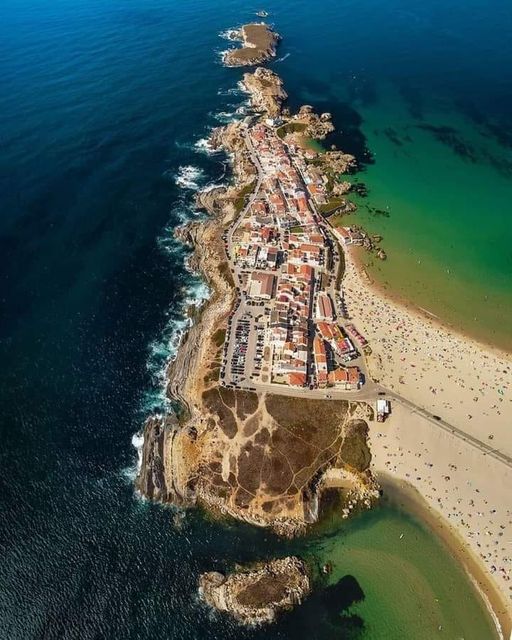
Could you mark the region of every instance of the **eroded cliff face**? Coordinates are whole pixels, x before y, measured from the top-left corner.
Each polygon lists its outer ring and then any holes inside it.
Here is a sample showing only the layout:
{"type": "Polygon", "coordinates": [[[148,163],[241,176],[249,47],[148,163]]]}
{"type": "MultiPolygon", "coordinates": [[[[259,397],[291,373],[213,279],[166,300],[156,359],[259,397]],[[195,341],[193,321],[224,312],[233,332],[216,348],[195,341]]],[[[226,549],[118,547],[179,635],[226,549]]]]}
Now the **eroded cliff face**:
{"type": "Polygon", "coordinates": [[[243,77],[243,84],[251,96],[251,105],[254,110],[265,113],[272,117],[278,116],[281,112],[282,105],[288,96],[283,87],[283,83],[281,79],[277,74],[266,68],[259,67],[252,73],[246,73],[243,77]]]}
{"type": "Polygon", "coordinates": [[[241,569],[227,576],[217,572],[209,572],[201,575],[199,581],[199,592],[203,599],[213,608],[230,614],[240,623],[250,625],[259,625],[273,622],[280,612],[291,609],[302,602],[311,591],[310,579],[306,565],[301,559],[293,556],[272,560],[249,569],[241,569]]]}

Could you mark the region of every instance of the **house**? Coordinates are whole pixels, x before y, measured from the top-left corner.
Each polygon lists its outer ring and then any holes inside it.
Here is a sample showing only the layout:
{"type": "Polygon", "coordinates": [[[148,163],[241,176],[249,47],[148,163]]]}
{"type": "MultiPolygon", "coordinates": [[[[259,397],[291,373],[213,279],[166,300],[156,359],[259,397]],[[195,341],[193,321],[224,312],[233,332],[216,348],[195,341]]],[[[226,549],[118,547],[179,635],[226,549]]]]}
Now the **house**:
{"type": "Polygon", "coordinates": [[[345,390],[354,390],[359,389],[361,382],[361,374],[358,367],[349,367],[345,369],[340,368],[330,372],[329,371],[328,378],[329,385],[344,389],[345,390]]]}
{"type": "Polygon", "coordinates": [[[304,387],[306,384],[306,378],[307,380],[306,374],[301,372],[302,373],[292,373],[288,374],[288,383],[290,386],[297,387],[304,387]]]}
{"type": "Polygon", "coordinates": [[[324,340],[318,336],[315,336],[313,343],[313,350],[317,382],[319,387],[322,388],[326,386],[328,379],[328,375],[326,350],[324,340]]]}
{"type": "Polygon", "coordinates": [[[332,302],[330,298],[327,294],[322,292],[318,294],[316,305],[316,319],[323,321],[332,322],[334,319],[334,310],[332,302]]]}
{"type": "Polygon", "coordinates": [[[253,298],[270,299],[273,297],[275,288],[275,276],[271,274],[256,271],[251,273],[248,295],[253,298]]]}

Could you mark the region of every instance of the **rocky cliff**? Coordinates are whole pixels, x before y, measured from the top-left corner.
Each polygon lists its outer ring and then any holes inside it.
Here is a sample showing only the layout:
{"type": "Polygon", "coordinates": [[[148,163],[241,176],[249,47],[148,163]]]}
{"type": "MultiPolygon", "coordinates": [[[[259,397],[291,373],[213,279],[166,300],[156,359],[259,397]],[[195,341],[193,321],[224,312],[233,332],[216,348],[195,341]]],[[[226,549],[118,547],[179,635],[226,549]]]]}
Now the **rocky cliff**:
{"type": "Polygon", "coordinates": [[[220,611],[229,613],[242,624],[255,625],[273,622],[280,612],[291,609],[302,602],[309,595],[311,588],[307,567],[301,559],[292,556],[263,563],[252,569],[242,569],[228,576],[218,572],[210,572],[200,575],[199,592],[203,599],[211,606],[220,611]]]}

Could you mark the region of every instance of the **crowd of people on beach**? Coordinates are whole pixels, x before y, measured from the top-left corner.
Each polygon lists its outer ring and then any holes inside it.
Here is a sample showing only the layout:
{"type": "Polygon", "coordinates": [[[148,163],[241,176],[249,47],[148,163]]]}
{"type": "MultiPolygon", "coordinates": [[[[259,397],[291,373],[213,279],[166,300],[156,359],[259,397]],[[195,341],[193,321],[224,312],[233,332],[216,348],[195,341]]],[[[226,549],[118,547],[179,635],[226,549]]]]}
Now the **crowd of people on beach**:
{"type": "Polygon", "coordinates": [[[486,349],[477,343],[445,328],[426,316],[409,310],[378,294],[364,282],[352,261],[348,260],[343,290],[349,313],[370,343],[373,353],[369,360],[370,373],[376,380],[420,406],[426,407],[461,429],[480,439],[494,440],[493,446],[505,449],[507,454],[512,455],[512,429],[506,417],[512,415],[512,361],[503,354],[486,349]],[[485,420],[486,428],[482,429],[481,420],[485,420]]]}
{"type": "MultiPolygon", "coordinates": [[[[420,489],[424,498],[436,508],[457,529],[463,529],[468,540],[465,544],[480,556],[491,573],[498,575],[501,580],[510,583],[512,572],[512,548],[509,540],[512,529],[512,507],[508,505],[496,505],[490,502],[487,489],[478,486],[478,482],[472,479],[472,469],[468,466],[462,449],[451,452],[461,458],[455,462],[436,462],[436,451],[424,441],[417,442],[421,450],[407,448],[398,444],[395,434],[380,431],[375,435],[383,441],[371,448],[377,457],[375,464],[382,466],[394,476],[402,477],[420,489]]],[[[512,599],[512,584],[508,588],[510,601],[512,599]]]]}
{"type": "Polygon", "coordinates": [[[375,424],[371,430],[370,446],[375,469],[389,472],[395,478],[409,482],[418,489],[436,515],[440,525],[445,519],[464,540],[462,548],[478,557],[512,602],[512,503],[508,489],[512,484],[512,467],[491,457],[460,435],[460,431],[512,458],[512,360],[508,355],[484,346],[440,325],[438,321],[423,312],[404,307],[372,287],[348,250],[343,285],[344,299],[351,319],[368,341],[372,352],[367,361],[371,377],[415,405],[424,409],[460,430],[458,438],[411,410],[400,407],[385,425],[375,424]]]}

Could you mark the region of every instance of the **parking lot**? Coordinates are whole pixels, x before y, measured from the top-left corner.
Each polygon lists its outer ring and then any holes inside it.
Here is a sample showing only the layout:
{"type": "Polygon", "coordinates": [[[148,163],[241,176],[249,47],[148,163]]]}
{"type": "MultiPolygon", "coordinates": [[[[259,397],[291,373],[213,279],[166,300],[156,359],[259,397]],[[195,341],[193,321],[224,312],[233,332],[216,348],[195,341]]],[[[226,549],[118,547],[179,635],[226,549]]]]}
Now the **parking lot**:
{"type": "Polygon", "coordinates": [[[221,372],[221,379],[226,385],[255,382],[259,381],[264,363],[265,335],[267,316],[263,303],[252,301],[242,300],[240,307],[236,310],[229,323],[227,341],[221,372]]]}

